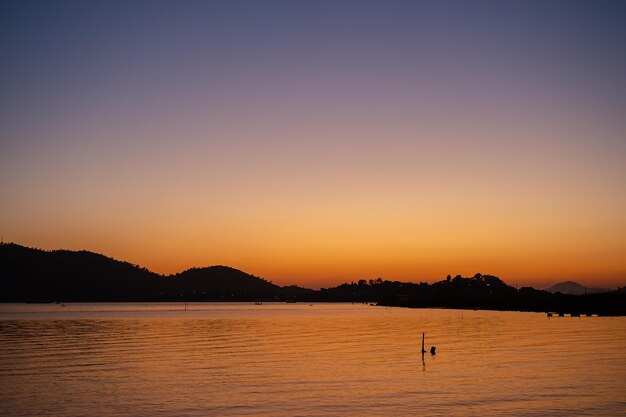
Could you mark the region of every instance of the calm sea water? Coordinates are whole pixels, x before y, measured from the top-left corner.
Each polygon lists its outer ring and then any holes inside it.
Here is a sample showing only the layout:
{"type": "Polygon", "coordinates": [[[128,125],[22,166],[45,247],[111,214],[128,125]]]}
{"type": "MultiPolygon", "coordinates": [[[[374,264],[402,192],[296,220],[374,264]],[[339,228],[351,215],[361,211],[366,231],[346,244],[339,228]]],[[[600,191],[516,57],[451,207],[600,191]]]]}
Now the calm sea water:
{"type": "Polygon", "coordinates": [[[0,305],[0,414],[7,416],[131,416],[390,416],[465,416],[469,415],[492,416],[626,416],[626,318],[548,318],[543,314],[532,313],[388,308],[354,304],[313,304],[191,303],[187,312],[182,304],[124,304],[0,305]],[[421,333],[426,331],[426,346],[437,345],[437,356],[421,355],[421,333]]]}

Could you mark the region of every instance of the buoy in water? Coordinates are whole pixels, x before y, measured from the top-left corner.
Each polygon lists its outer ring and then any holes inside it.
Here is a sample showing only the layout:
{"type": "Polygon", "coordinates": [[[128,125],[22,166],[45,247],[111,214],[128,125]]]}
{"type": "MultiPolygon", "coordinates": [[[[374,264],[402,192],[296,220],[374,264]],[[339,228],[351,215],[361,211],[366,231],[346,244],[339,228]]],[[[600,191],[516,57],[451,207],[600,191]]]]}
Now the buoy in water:
{"type": "Polygon", "coordinates": [[[432,346],[430,350],[431,355],[435,355],[436,353],[436,347],[434,346],[432,346]]]}

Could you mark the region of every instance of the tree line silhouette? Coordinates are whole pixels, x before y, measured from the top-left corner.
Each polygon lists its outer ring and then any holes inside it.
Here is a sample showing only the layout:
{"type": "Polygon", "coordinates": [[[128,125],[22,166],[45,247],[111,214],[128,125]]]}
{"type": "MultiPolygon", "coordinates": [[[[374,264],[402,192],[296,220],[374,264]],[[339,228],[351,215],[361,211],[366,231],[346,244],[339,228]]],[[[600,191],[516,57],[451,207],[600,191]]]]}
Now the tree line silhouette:
{"type": "Polygon", "coordinates": [[[503,310],[566,313],[576,314],[626,315],[626,293],[623,288],[611,292],[576,295],[549,292],[530,287],[514,288],[495,276],[478,273],[471,277],[453,276],[448,275],[446,279],[432,284],[424,283],[411,283],[378,279],[369,281],[361,280],[356,283],[344,284],[334,288],[322,289],[317,294],[306,294],[307,299],[318,295],[320,300],[343,301],[375,302],[379,305],[418,308],[446,308],[503,310]]]}

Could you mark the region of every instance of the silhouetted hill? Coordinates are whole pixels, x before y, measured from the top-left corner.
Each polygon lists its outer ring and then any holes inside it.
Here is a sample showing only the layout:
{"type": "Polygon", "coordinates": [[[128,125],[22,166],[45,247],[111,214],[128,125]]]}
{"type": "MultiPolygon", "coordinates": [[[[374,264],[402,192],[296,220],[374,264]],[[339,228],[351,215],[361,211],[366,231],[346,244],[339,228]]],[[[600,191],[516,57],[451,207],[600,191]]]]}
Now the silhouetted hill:
{"type": "Polygon", "coordinates": [[[295,286],[281,287],[263,279],[226,266],[215,266],[204,268],[193,268],[174,275],[164,276],[132,264],[87,251],[69,251],[65,250],[47,251],[29,248],[14,244],[0,244],[0,302],[100,301],[246,301],[260,299],[267,300],[375,302],[379,305],[421,308],[452,308],[558,312],[583,314],[626,315],[626,293],[623,288],[607,293],[581,295],[571,295],[560,292],[553,293],[528,287],[517,289],[506,284],[499,277],[477,274],[472,277],[454,276],[432,284],[381,280],[362,280],[316,291],[295,286]]]}
{"type": "Polygon", "coordinates": [[[117,301],[155,298],[159,294],[158,283],[159,275],[133,264],[112,259],[99,254],[86,251],[69,251],[65,250],[47,251],[29,248],[14,244],[1,244],[0,249],[0,301],[24,301],[37,302],[61,300],[66,301],[99,301],[104,300],[117,301]]]}
{"type": "Polygon", "coordinates": [[[192,268],[167,278],[175,287],[183,289],[186,288],[197,290],[209,290],[225,292],[233,292],[238,291],[242,288],[257,292],[274,293],[280,291],[280,287],[260,278],[230,267],[224,266],[212,266],[203,268],[192,268]]]}
{"type": "Polygon", "coordinates": [[[484,308],[494,307],[503,301],[514,298],[517,293],[516,289],[507,285],[497,277],[489,275],[476,274],[473,278],[464,278],[459,275],[455,277],[448,276],[446,280],[429,284],[424,282],[418,283],[412,283],[382,280],[361,280],[357,283],[343,284],[338,287],[320,290],[321,296],[340,301],[377,301],[382,304],[389,305],[397,305],[417,307],[484,308]]]}
{"type": "Polygon", "coordinates": [[[216,299],[246,299],[273,296],[282,293],[280,287],[262,279],[233,268],[224,266],[213,266],[204,268],[194,268],[164,278],[166,296],[177,296],[188,300],[209,298],[216,299]]]}
{"type": "Polygon", "coordinates": [[[418,284],[378,279],[369,281],[361,280],[357,283],[345,284],[302,296],[297,299],[304,300],[367,302],[375,302],[379,305],[419,308],[453,308],[572,313],[579,314],[626,315],[626,293],[622,290],[598,294],[576,295],[556,294],[528,287],[517,289],[508,285],[496,276],[477,274],[472,277],[449,276],[444,280],[430,284],[423,282],[418,284]]]}
{"type": "Polygon", "coordinates": [[[555,293],[559,292],[563,294],[569,294],[578,295],[587,294],[608,292],[612,291],[611,289],[599,288],[588,288],[576,282],[572,281],[566,281],[564,282],[558,283],[545,290],[551,293],[555,293]]]}
{"type": "Polygon", "coordinates": [[[262,279],[230,267],[218,266],[203,268],[194,268],[175,275],[163,276],[127,262],[123,262],[98,254],[86,251],[71,251],[63,250],[47,251],[29,248],[14,244],[0,244],[0,301],[18,301],[39,302],[62,301],[154,301],[183,300],[187,301],[212,299],[219,300],[245,300],[263,297],[289,297],[311,291],[307,289],[292,286],[283,288],[262,279]]]}

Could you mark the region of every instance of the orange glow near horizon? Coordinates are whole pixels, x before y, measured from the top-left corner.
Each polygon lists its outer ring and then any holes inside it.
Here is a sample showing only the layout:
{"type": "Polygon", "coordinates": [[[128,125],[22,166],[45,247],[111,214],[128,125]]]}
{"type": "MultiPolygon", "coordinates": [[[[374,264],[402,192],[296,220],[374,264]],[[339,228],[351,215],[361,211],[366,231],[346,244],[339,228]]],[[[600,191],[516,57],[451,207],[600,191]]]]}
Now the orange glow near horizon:
{"type": "Polygon", "coordinates": [[[560,7],[507,3],[498,7],[432,2],[318,4],[314,2],[284,2],[277,6],[263,2],[210,2],[174,4],[101,5],[102,13],[86,5],[7,4],[2,40],[4,54],[0,119],[0,232],[6,241],[47,249],[86,249],[168,274],[196,266],[228,265],[279,283],[318,287],[371,278],[432,282],[451,275],[495,274],[510,284],[544,287],[569,278],[588,286],[621,286],[626,284],[626,66],[623,15],[612,4],[560,7]]]}
{"type": "MultiPolygon", "coordinates": [[[[455,145],[432,149],[409,142],[393,150],[373,136],[361,135],[362,147],[342,149],[349,136],[334,136],[333,152],[315,153],[310,144],[318,143],[314,133],[307,133],[305,150],[291,151],[291,156],[276,155],[277,150],[242,149],[222,160],[207,149],[180,149],[169,153],[170,164],[154,164],[154,157],[164,149],[125,155],[112,172],[103,168],[95,150],[94,160],[80,160],[71,167],[48,159],[40,170],[49,172],[51,186],[41,187],[38,170],[16,172],[22,184],[3,205],[5,240],[46,249],[86,249],[145,266],[158,273],[171,274],[195,266],[228,265],[281,284],[314,287],[334,286],[350,280],[377,278],[433,282],[451,274],[472,275],[477,272],[498,275],[511,285],[544,287],[569,278],[590,286],[622,286],[626,275],[626,227],[623,220],[626,198],[616,174],[620,154],[603,156],[601,168],[594,153],[578,151],[566,160],[560,159],[561,150],[547,142],[527,143],[523,153],[494,148],[495,137],[514,134],[504,129],[469,145],[441,136],[433,142],[455,145]],[[488,164],[479,162],[489,146],[492,158],[488,164]],[[136,164],[144,168],[136,173],[136,164]]],[[[457,131],[456,138],[468,135],[457,131]]],[[[296,129],[292,135],[305,135],[296,129]]]]}
{"type": "Polygon", "coordinates": [[[27,233],[18,243],[49,249],[63,248],[87,249],[144,266],[158,273],[171,274],[195,266],[228,265],[283,285],[293,284],[315,288],[333,286],[346,282],[381,277],[385,279],[433,282],[444,278],[447,274],[468,276],[478,272],[497,275],[513,286],[531,285],[541,288],[566,279],[576,280],[588,286],[623,286],[625,247],[621,233],[612,226],[616,219],[608,213],[603,217],[594,217],[567,200],[558,204],[547,196],[533,204],[502,201],[481,202],[479,198],[467,200],[461,205],[430,193],[430,201],[420,201],[419,196],[405,195],[399,186],[397,191],[382,189],[383,203],[369,194],[356,190],[323,197],[328,203],[313,203],[324,196],[300,197],[291,193],[280,201],[280,195],[249,205],[238,202],[226,210],[213,208],[210,199],[204,203],[174,207],[163,218],[163,205],[154,211],[134,209],[130,205],[120,221],[119,212],[103,211],[94,219],[95,206],[84,219],[74,216],[71,223],[50,223],[48,242],[27,233]]]}

